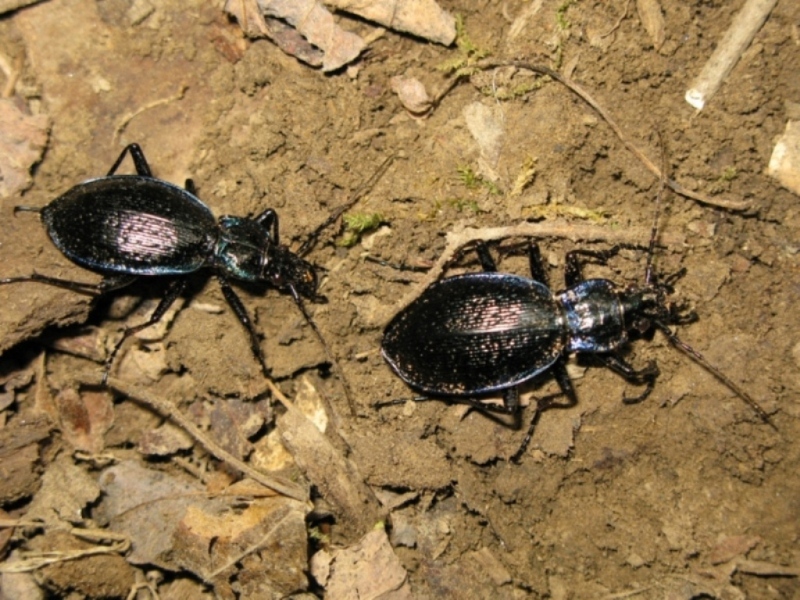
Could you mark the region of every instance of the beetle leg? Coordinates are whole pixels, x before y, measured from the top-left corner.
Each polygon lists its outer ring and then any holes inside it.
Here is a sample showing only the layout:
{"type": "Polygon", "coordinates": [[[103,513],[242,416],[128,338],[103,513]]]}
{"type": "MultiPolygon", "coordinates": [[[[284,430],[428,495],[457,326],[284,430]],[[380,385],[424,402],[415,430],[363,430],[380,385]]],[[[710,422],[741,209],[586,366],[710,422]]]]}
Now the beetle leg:
{"type": "Polygon", "coordinates": [[[105,363],[105,368],[102,381],[104,385],[107,381],[110,369],[119,350],[128,337],[158,322],[177,298],[185,289],[187,280],[184,278],[179,278],[172,281],[166,291],[164,296],[159,302],[149,319],[145,322],[125,329],[122,336],[110,353],[105,363]]]}
{"type": "Polygon", "coordinates": [[[548,278],[542,259],[540,250],[538,245],[535,241],[531,241],[528,251],[530,270],[533,279],[542,283],[548,286],[548,278]]]}
{"type": "Polygon", "coordinates": [[[660,372],[655,362],[651,361],[647,366],[639,370],[635,369],[617,354],[607,354],[598,356],[604,363],[609,368],[631,383],[638,384],[643,384],[646,386],[643,392],[637,396],[631,397],[623,396],[623,403],[628,404],[634,404],[645,400],[650,394],[654,388],[655,381],[660,372]]]}
{"type": "Polygon", "coordinates": [[[510,460],[515,463],[518,462],[527,449],[539,420],[541,414],[545,411],[551,408],[569,408],[577,404],[577,396],[573,385],[566,368],[566,363],[563,355],[552,365],[552,371],[561,390],[561,394],[551,395],[538,399],[526,434],[521,445],[510,460]],[[562,395],[566,397],[566,402],[560,403],[553,401],[557,398],[562,395]]]}
{"type": "Polygon", "coordinates": [[[14,277],[0,279],[0,285],[7,284],[25,282],[38,282],[62,288],[89,295],[100,295],[99,284],[86,283],[67,280],[41,275],[34,273],[30,276],[14,277]]]}
{"type": "Polygon", "coordinates": [[[270,237],[270,241],[275,245],[279,245],[279,225],[277,212],[273,209],[270,208],[265,210],[254,219],[255,222],[262,226],[267,230],[270,237]]]}
{"type": "Polygon", "coordinates": [[[478,399],[473,398],[449,397],[416,396],[409,399],[405,398],[391,400],[374,404],[372,408],[379,409],[389,406],[403,405],[409,400],[417,403],[433,401],[443,402],[450,405],[456,404],[467,405],[481,412],[489,413],[514,414],[517,410],[517,405],[512,408],[508,407],[506,395],[504,395],[503,405],[484,402],[478,399]]]}
{"type": "Polygon", "coordinates": [[[106,275],[101,282],[97,285],[98,293],[102,294],[123,288],[131,284],[140,277],[122,274],[117,275],[106,275]]]}
{"type": "Polygon", "coordinates": [[[185,182],[185,188],[188,192],[194,196],[197,196],[197,189],[193,179],[189,178],[187,178],[185,182]]]}
{"type": "Polygon", "coordinates": [[[621,247],[618,245],[603,251],[595,251],[579,249],[571,251],[566,254],[565,282],[568,288],[572,287],[584,281],[583,270],[583,266],[588,263],[604,265],[608,259],[617,254],[621,247]]]}
{"type": "Polygon", "coordinates": [[[5,284],[24,282],[36,282],[63,288],[76,292],[93,296],[101,295],[109,291],[127,286],[134,281],[138,277],[125,275],[115,276],[107,276],[98,283],[91,283],[72,281],[34,273],[32,275],[23,277],[16,277],[0,279],[0,285],[5,284]]]}
{"type": "Polygon", "coordinates": [[[477,241],[475,247],[475,249],[482,267],[485,272],[497,272],[497,267],[494,258],[492,257],[487,244],[481,241],[477,241]]]}
{"type": "Polygon", "coordinates": [[[107,176],[112,176],[117,170],[127,154],[130,153],[132,159],[138,175],[148,177],[152,177],[151,171],[140,145],[133,143],[125,147],[122,152],[109,171],[107,176]]]}
{"type": "Polygon", "coordinates": [[[248,313],[244,305],[241,300],[224,277],[217,275],[224,296],[239,320],[249,334],[252,352],[258,361],[265,376],[269,378],[270,372],[265,361],[258,334],[248,313]]]}

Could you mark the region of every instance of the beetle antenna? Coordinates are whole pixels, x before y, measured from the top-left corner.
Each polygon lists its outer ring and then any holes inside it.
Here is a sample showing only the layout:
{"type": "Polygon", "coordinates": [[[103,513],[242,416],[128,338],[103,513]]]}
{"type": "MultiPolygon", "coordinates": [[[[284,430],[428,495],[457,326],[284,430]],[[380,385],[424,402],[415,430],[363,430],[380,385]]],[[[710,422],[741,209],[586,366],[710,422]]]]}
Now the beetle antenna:
{"type": "Polygon", "coordinates": [[[351,390],[343,371],[338,361],[334,356],[330,348],[314,320],[308,312],[302,298],[299,293],[293,285],[289,285],[288,288],[298,308],[307,322],[311,327],[324,350],[327,358],[331,364],[333,369],[342,383],[351,416],[357,416],[351,390]]]}
{"type": "Polygon", "coordinates": [[[22,205],[18,205],[13,208],[13,213],[16,215],[17,212],[33,212],[40,213],[43,207],[35,207],[22,205]]]}
{"type": "Polygon", "coordinates": [[[668,179],[667,172],[667,155],[663,138],[660,131],[658,131],[659,144],[661,149],[662,159],[662,165],[659,189],[656,198],[656,208],[653,220],[646,264],[645,281],[645,285],[650,286],[653,282],[653,257],[658,235],[658,226],[661,209],[661,200],[667,184],[668,179]]]}
{"type": "Polygon", "coordinates": [[[759,416],[762,421],[770,426],[777,432],[778,430],[764,409],[747,393],[732,380],[713,365],[701,354],[693,348],[678,338],[678,337],[668,326],[656,320],[655,324],[664,334],[672,345],[677,348],[701,366],[715,377],[741,399],[748,404],[755,413],[759,416]]]}

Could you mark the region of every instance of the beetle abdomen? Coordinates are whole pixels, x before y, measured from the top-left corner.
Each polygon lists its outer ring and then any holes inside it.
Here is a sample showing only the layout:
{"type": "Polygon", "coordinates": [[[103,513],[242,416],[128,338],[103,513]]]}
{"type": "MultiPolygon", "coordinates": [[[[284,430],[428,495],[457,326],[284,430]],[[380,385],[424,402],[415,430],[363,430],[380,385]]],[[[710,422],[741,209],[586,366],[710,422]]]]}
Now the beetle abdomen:
{"type": "Polygon", "coordinates": [[[123,175],[92,180],[79,184],[41,210],[42,219],[53,242],[70,260],[86,268],[101,272],[117,272],[135,275],[158,275],[190,273],[201,268],[214,248],[218,229],[211,210],[187,191],[164,181],[145,177],[123,175]]]}
{"type": "Polygon", "coordinates": [[[382,347],[384,357],[403,380],[425,393],[448,395],[475,395],[514,387],[548,368],[562,352],[565,341],[565,326],[561,310],[549,289],[540,283],[526,278],[505,274],[488,272],[462,275],[445,279],[434,284],[393,319],[385,330],[382,347]]]}

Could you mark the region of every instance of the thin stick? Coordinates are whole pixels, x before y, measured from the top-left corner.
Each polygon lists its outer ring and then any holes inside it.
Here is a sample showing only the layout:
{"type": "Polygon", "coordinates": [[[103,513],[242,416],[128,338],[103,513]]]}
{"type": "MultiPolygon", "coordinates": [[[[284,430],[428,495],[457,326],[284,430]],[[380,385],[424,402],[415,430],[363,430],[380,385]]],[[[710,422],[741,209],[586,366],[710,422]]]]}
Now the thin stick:
{"type": "MultiPolygon", "coordinates": [[[[214,579],[239,562],[248,556],[267,546],[272,540],[276,533],[279,533],[282,526],[292,515],[291,511],[284,507],[284,514],[270,528],[262,537],[261,539],[242,551],[237,555],[229,558],[227,562],[207,575],[203,575],[203,581],[209,584],[214,584],[214,579]]],[[[270,518],[275,519],[274,514],[270,518]]]]}
{"type": "Polygon", "coordinates": [[[130,122],[139,115],[151,109],[161,105],[166,104],[183,99],[185,93],[188,89],[188,85],[182,84],[177,93],[169,97],[155,100],[143,105],[133,112],[123,115],[114,132],[111,140],[116,143],[119,138],[127,127],[130,122]]]}
{"type": "Polygon", "coordinates": [[[776,4],[778,0],[748,0],[736,16],[717,47],[706,63],[698,76],[692,83],[685,95],[685,99],[690,105],[699,110],[703,109],[707,101],[715,94],[748,47],[776,4]]]}
{"type": "Polygon", "coordinates": [[[293,483],[281,478],[270,477],[251,467],[225,450],[203,432],[189,419],[176,409],[171,403],[150,394],[115,377],[109,377],[108,382],[109,386],[134,400],[147,405],[163,416],[170,419],[174,422],[193,438],[206,450],[218,459],[233,467],[257,482],[273,490],[278,493],[302,502],[308,502],[308,491],[293,483]]]}

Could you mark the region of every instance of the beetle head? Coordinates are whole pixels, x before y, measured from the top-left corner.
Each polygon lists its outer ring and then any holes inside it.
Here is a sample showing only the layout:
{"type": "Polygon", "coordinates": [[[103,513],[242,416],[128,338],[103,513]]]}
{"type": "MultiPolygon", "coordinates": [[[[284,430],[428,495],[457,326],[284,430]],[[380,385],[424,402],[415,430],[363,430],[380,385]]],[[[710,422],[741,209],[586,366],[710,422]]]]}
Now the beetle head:
{"type": "Polygon", "coordinates": [[[318,280],[314,266],[297,255],[284,246],[272,246],[262,274],[262,278],[276,288],[284,291],[293,289],[301,296],[317,302],[322,301],[322,297],[317,294],[318,280]]]}

